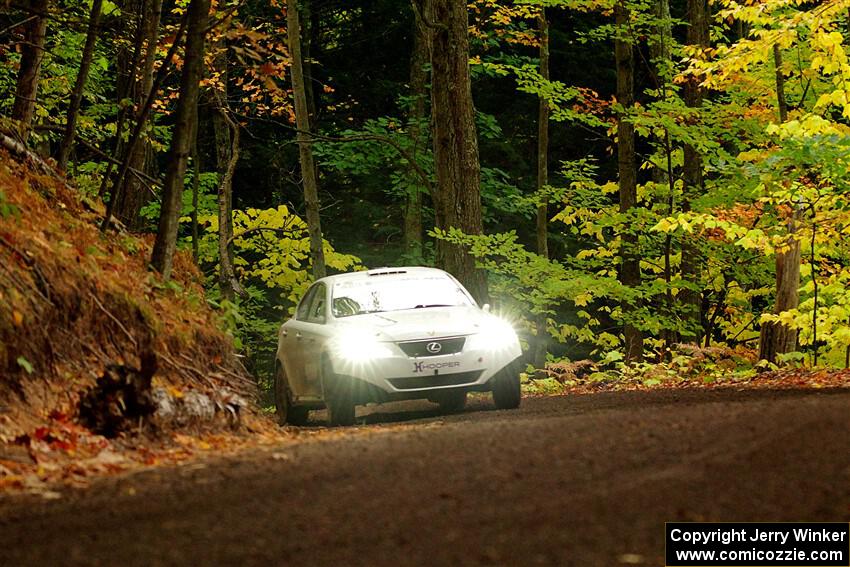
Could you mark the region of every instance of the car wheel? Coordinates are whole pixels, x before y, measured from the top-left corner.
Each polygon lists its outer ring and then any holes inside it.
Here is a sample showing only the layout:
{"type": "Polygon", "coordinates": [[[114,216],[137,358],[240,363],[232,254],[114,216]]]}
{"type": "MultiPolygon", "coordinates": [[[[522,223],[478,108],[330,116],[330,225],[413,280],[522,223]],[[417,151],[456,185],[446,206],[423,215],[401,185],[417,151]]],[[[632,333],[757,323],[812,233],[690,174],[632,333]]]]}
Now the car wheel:
{"type": "Polygon", "coordinates": [[[498,372],[491,380],[491,386],[494,403],[498,409],[514,409],[520,406],[521,398],[520,365],[516,360],[498,372]]]}
{"type": "Polygon", "coordinates": [[[325,403],[328,414],[328,423],[332,426],[346,426],[353,425],[355,421],[355,406],[353,395],[352,381],[346,377],[335,374],[332,369],[329,361],[325,360],[322,365],[322,375],[325,403]]]}
{"type": "Polygon", "coordinates": [[[464,409],[467,401],[467,392],[463,390],[459,391],[455,390],[448,390],[450,391],[440,392],[434,395],[433,400],[434,401],[439,404],[440,411],[444,413],[451,413],[458,412],[464,409]]]}
{"type": "Polygon", "coordinates": [[[274,391],[276,411],[279,424],[303,425],[308,421],[309,411],[306,407],[292,405],[291,400],[291,396],[285,372],[282,365],[278,364],[275,374],[274,381],[274,391]]]}

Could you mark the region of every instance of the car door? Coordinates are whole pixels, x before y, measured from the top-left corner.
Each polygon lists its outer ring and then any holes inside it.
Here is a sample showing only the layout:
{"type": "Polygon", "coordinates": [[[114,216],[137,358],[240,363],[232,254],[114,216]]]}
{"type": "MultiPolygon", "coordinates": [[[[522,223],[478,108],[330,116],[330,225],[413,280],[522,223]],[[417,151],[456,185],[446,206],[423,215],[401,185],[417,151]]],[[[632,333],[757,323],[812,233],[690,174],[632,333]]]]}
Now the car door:
{"type": "Polygon", "coordinates": [[[322,391],[320,378],[321,364],[321,357],[329,332],[327,324],[328,320],[328,287],[323,283],[317,283],[316,292],[312,298],[307,316],[300,328],[304,366],[303,377],[304,393],[308,396],[320,396],[322,391]]]}
{"type": "Polygon", "coordinates": [[[305,394],[304,366],[303,327],[308,315],[311,303],[317,292],[317,285],[313,285],[305,294],[297,306],[295,315],[280,328],[279,349],[281,361],[284,366],[292,395],[297,399],[305,394]]]}

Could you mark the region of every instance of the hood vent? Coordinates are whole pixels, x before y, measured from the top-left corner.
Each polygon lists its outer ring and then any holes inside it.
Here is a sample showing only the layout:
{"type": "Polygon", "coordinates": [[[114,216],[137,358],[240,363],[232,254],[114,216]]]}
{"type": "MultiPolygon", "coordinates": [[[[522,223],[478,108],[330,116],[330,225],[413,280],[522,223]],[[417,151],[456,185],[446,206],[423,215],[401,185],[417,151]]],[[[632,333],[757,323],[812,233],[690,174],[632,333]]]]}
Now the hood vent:
{"type": "Polygon", "coordinates": [[[384,268],[378,268],[376,269],[370,270],[367,272],[368,276],[379,276],[399,274],[404,274],[408,272],[404,269],[384,268]]]}

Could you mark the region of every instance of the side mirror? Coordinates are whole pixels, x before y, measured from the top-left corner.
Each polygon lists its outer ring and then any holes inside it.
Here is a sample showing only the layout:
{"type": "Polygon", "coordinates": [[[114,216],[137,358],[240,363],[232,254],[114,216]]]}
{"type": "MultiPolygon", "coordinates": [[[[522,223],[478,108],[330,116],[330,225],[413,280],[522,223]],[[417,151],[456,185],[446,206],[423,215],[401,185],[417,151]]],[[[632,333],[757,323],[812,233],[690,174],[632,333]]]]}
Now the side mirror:
{"type": "Polygon", "coordinates": [[[482,306],[482,310],[486,313],[490,313],[491,307],[489,303],[487,303],[482,306]]]}

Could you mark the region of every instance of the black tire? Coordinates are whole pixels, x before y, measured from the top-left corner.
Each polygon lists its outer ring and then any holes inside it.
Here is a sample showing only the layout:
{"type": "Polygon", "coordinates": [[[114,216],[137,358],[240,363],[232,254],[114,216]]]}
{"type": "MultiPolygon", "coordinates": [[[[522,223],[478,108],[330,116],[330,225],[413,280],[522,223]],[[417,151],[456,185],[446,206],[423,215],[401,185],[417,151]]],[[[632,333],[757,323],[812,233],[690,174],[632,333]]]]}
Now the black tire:
{"type": "Polygon", "coordinates": [[[324,360],[322,366],[322,375],[325,403],[328,414],[328,425],[333,426],[349,426],[355,423],[355,405],[353,397],[352,379],[334,374],[329,361],[324,360]]]}
{"type": "Polygon", "coordinates": [[[274,380],[274,394],[277,418],[280,425],[303,425],[308,421],[309,413],[309,409],[302,406],[294,406],[291,402],[291,396],[285,372],[282,365],[277,364],[274,380]]]}
{"type": "Polygon", "coordinates": [[[443,413],[454,413],[462,411],[465,408],[467,400],[467,392],[464,390],[447,390],[447,391],[436,393],[432,400],[439,404],[440,410],[443,413]]]}
{"type": "Polygon", "coordinates": [[[514,361],[498,372],[490,381],[495,406],[499,409],[514,409],[519,407],[521,401],[520,366],[519,361],[514,361]]]}

